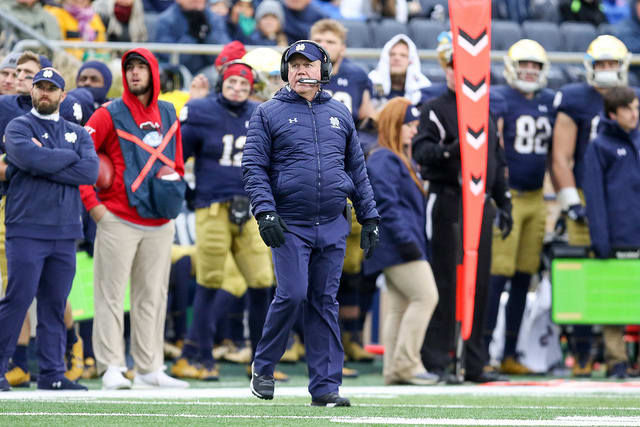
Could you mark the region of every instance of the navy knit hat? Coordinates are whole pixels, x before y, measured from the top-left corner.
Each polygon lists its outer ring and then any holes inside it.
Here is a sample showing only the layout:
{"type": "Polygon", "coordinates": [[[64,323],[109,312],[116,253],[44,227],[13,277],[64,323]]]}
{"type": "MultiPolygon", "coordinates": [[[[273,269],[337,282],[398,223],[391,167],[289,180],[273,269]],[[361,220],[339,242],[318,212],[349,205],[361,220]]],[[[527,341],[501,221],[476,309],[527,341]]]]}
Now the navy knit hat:
{"type": "Polygon", "coordinates": [[[107,93],[109,92],[112,82],[112,74],[110,70],[107,65],[102,62],[98,61],[87,61],[80,67],[77,74],[76,79],[79,77],[82,71],[89,68],[97,70],[102,76],[104,81],[104,84],[102,88],[92,88],[91,90],[94,96],[96,102],[100,102],[106,99],[107,93]]]}

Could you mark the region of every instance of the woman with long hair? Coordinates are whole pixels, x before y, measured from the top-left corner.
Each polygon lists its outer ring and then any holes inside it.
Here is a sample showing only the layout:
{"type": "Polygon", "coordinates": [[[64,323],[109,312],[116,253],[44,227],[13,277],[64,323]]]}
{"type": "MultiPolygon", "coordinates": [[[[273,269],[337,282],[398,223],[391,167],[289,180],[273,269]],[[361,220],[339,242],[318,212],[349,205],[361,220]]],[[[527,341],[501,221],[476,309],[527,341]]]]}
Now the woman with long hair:
{"type": "Polygon", "coordinates": [[[383,325],[383,342],[385,349],[383,367],[383,375],[386,384],[403,384],[426,385],[437,383],[438,375],[427,372],[421,360],[420,351],[430,319],[438,300],[438,294],[430,265],[427,258],[426,215],[425,185],[416,172],[411,159],[411,139],[416,134],[419,117],[418,109],[406,98],[393,98],[381,111],[378,122],[378,146],[372,150],[367,162],[367,166],[377,205],[382,219],[380,225],[380,242],[372,257],[364,262],[365,275],[382,271],[386,279],[388,308],[383,325]]]}

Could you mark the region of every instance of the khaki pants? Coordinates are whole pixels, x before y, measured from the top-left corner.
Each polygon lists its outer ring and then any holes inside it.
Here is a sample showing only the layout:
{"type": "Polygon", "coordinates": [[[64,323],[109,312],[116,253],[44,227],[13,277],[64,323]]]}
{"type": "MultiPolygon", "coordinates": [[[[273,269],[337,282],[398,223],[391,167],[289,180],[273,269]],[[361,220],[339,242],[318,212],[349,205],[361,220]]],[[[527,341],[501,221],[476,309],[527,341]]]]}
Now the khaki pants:
{"type": "Polygon", "coordinates": [[[388,307],[383,329],[383,341],[385,348],[383,364],[383,375],[386,383],[408,380],[415,375],[426,371],[422,363],[420,351],[425,337],[425,333],[438,300],[438,294],[431,268],[428,262],[423,260],[411,262],[394,266],[384,269],[388,293],[388,307]]]}
{"type": "Polygon", "coordinates": [[[605,347],[605,355],[604,353],[606,364],[608,369],[612,369],[617,363],[628,362],[628,360],[624,338],[624,326],[614,325],[603,325],[603,336],[605,347]]]}
{"type": "Polygon", "coordinates": [[[163,365],[163,340],[172,244],[174,233],[174,222],[149,230],[144,230],[133,227],[123,222],[110,212],[106,212],[97,225],[94,254],[94,299],[95,313],[92,340],[99,373],[107,369],[110,365],[122,367],[126,366],[123,336],[123,304],[127,283],[131,280],[131,351],[135,364],[136,371],[143,374],[159,370],[163,365]]]}

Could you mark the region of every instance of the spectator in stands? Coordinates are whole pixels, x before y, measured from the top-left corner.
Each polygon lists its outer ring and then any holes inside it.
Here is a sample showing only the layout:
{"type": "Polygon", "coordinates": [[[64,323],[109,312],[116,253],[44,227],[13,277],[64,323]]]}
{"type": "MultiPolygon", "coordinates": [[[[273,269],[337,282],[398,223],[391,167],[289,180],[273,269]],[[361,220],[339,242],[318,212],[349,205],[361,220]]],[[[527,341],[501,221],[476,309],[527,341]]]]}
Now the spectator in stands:
{"type": "Polygon", "coordinates": [[[14,94],[16,93],[15,82],[17,73],[16,70],[17,65],[17,61],[20,56],[20,52],[15,52],[9,54],[4,58],[0,64],[0,95],[14,94]]]}
{"type": "Polygon", "coordinates": [[[108,100],[107,95],[111,87],[112,81],[112,73],[105,63],[98,61],[87,61],[79,68],[76,79],[76,85],[80,88],[86,88],[92,93],[95,106],[97,108],[108,100]]]}
{"type": "MultiPolygon", "coordinates": [[[[225,44],[231,41],[225,27],[224,20],[206,7],[206,0],[178,0],[159,16],[156,26],[161,30],[157,32],[155,42],[164,43],[209,44],[225,44]]],[[[181,54],[180,63],[184,65],[194,74],[209,65],[213,65],[214,55],[201,55],[181,54]]],[[[168,55],[158,55],[160,60],[168,61],[168,55]]]]}
{"type": "Polygon", "coordinates": [[[640,0],[629,0],[630,16],[615,27],[614,33],[627,47],[632,53],[640,53],[640,0]]]}
{"type": "MultiPolygon", "coordinates": [[[[640,247],[640,210],[638,204],[640,197],[640,165],[637,154],[640,149],[640,135],[637,130],[638,120],[638,98],[634,90],[628,87],[614,87],[603,95],[605,116],[601,118],[597,136],[588,144],[585,156],[584,192],[587,203],[587,211],[589,230],[593,247],[598,258],[607,258],[613,255],[616,250],[633,249],[640,247]]],[[[620,379],[627,377],[627,367],[628,359],[622,334],[625,327],[610,325],[602,330],[605,337],[605,358],[607,366],[607,376],[620,379]]]]}
{"type": "Polygon", "coordinates": [[[421,66],[416,46],[412,40],[405,34],[398,34],[390,39],[383,47],[378,64],[375,69],[368,74],[373,84],[375,102],[380,109],[389,99],[399,96],[409,99],[413,104],[417,104],[421,98],[421,89],[430,86],[431,82],[421,71],[421,66]]]}
{"type": "Polygon", "coordinates": [[[229,13],[229,0],[210,0],[209,3],[209,7],[211,11],[222,17],[226,17],[229,13]]]}
{"type": "Polygon", "coordinates": [[[148,37],[146,26],[144,19],[144,10],[141,0],[96,0],[93,4],[93,8],[100,16],[106,28],[107,40],[117,42],[146,42],[148,37]]]}
{"type": "MultiPolygon", "coordinates": [[[[63,0],[60,7],[50,5],[46,5],[45,9],[50,13],[56,17],[60,29],[60,33],[62,40],[69,41],[77,41],[102,42],[106,41],[106,30],[100,16],[94,12],[90,0],[63,0]]],[[[84,57],[84,49],[68,49],[67,51],[80,59],[84,57]]]]}
{"type": "Polygon", "coordinates": [[[559,6],[559,10],[561,15],[562,21],[573,21],[590,23],[597,27],[601,24],[607,22],[606,17],[602,10],[602,5],[600,4],[600,0],[562,0],[559,6]]]}
{"type": "MultiPolygon", "coordinates": [[[[61,40],[60,28],[57,19],[43,8],[42,4],[37,0],[0,0],[0,9],[9,13],[14,17],[27,26],[41,33],[46,39],[53,40],[61,40]]],[[[11,38],[6,33],[13,30],[2,21],[0,25],[3,35],[3,42],[5,46],[10,46],[6,42],[11,42],[11,38]]],[[[16,41],[21,39],[30,38],[29,36],[18,30],[15,34],[16,41]]]]}
{"type": "Polygon", "coordinates": [[[174,4],[174,0],[143,0],[144,10],[145,12],[156,13],[161,13],[172,5],[174,4]]]}
{"type": "Polygon", "coordinates": [[[257,45],[275,45],[283,47],[288,46],[287,38],[283,30],[285,24],[284,11],[280,2],[276,0],[263,0],[257,8],[255,16],[257,26],[256,30],[252,36],[250,43],[257,45]]]}
{"type": "Polygon", "coordinates": [[[239,41],[243,43],[250,44],[250,39],[256,28],[256,22],[254,19],[254,8],[252,0],[232,0],[230,9],[226,21],[227,31],[231,39],[239,41]]]}
{"type": "Polygon", "coordinates": [[[382,17],[395,19],[397,22],[406,23],[410,17],[424,15],[426,11],[423,8],[420,1],[414,0],[372,0],[371,2],[373,10],[381,15],[382,17]]]}
{"type": "Polygon", "coordinates": [[[311,0],[281,0],[284,4],[285,22],[288,24],[284,30],[290,44],[298,40],[307,39],[311,26],[317,21],[326,17],[324,13],[319,9],[315,5],[311,4],[311,0]]]}
{"type": "Polygon", "coordinates": [[[439,375],[427,372],[422,362],[420,353],[430,319],[438,300],[438,293],[431,268],[427,260],[426,211],[425,184],[418,176],[411,158],[411,140],[416,134],[420,116],[418,109],[405,98],[395,98],[388,103],[380,113],[378,147],[373,149],[367,160],[367,167],[380,215],[385,219],[380,228],[381,241],[377,250],[371,258],[364,261],[365,274],[383,271],[386,279],[389,306],[383,324],[383,343],[385,347],[383,370],[385,384],[404,384],[427,385],[437,383],[439,375]]]}
{"type": "Polygon", "coordinates": [[[632,7],[629,5],[627,0],[602,0],[601,2],[603,11],[609,24],[616,24],[630,16],[632,7]]]}

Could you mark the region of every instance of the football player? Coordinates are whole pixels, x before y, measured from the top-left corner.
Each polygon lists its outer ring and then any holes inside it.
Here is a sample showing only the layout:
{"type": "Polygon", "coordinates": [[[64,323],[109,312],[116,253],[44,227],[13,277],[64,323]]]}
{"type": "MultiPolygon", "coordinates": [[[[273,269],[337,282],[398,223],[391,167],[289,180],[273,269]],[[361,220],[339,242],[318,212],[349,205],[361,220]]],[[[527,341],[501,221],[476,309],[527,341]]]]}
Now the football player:
{"type": "Polygon", "coordinates": [[[554,110],[553,106],[554,92],[546,88],[549,63],[545,49],[538,42],[524,38],[511,46],[504,58],[506,85],[493,87],[491,95],[499,94],[506,104],[503,114],[503,139],[509,174],[509,184],[512,197],[513,228],[509,236],[503,239],[498,228],[494,226],[489,302],[486,319],[485,341],[487,349],[496,324],[500,297],[508,280],[511,284],[506,311],[505,344],[500,368],[502,373],[521,375],[532,372],[517,360],[516,351],[517,340],[531,278],[538,270],[543,241],[546,216],[543,194],[543,182],[547,164],[548,149],[551,142],[554,119],[554,110]]]}
{"type": "Polygon", "coordinates": [[[213,340],[219,319],[226,315],[234,298],[234,293],[222,287],[225,277],[227,256],[231,253],[249,288],[249,320],[252,343],[255,347],[260,337],[269,302],[269,293],[274,281],[270,252],[260,237],[255,219],[250,215],[249,202],[242,184],[241,160],[249,120],[258,103],[248,100],[256,77],[252,68],[242,61],[230,61],[221,68],[214,95],[189,101],[180,113],[184,158],[194,155],[196,180],[193,202],[196,212],[196,292],[194,302],[194,319],[183,348],[182,356],[172,368],[172,375],[210,380],[218,380],[219,373],[212,355],[213,340]]]}
{"type": "MultiPolygon", "coordinates": [[[[570,245],[590,246],[589,232],[586,223],[586,211],[584,197],[581,190],[584,170],[583,158],[588,144],[597,134],[598,126],[603,109],[603,94],[611,87],[626,86],[628,81],[628,69],[631,55],[623,42],[611,35],[601,35],[591,42],[587,50],[584,61],[587,82],[567,84],[560,89],[554,100],[557,115],[553,133],[552,170],[556,185],[558,202],[568,218],[566,225],[570,245]]],[[[575,353],[578,360],[573,369],[574,376],[590,376],[591,372],[591,326],[574,326],[575,353]]],[[[622,330],[617,334],[606,333],[605,348],[612,339],[622,339],[622,330]]]]}

